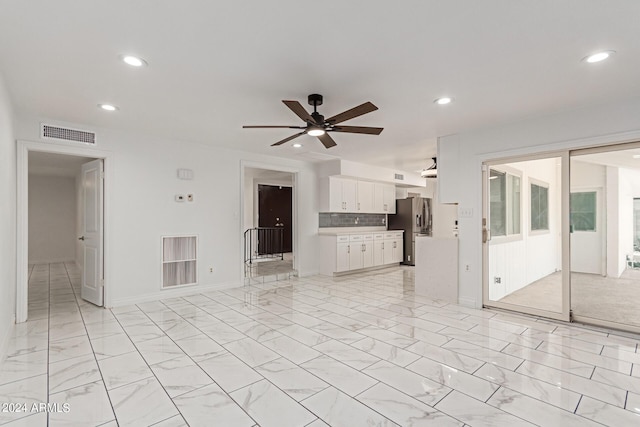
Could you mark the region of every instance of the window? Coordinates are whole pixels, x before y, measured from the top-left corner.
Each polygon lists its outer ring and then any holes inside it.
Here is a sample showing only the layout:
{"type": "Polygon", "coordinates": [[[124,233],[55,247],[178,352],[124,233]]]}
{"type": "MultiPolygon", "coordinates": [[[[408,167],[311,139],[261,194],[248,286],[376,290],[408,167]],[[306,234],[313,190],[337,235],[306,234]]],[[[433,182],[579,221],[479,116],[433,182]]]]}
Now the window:
{"type": "Polygon", "coordinates": [[[570,194],[570,222],[572,231],[596,231],[596,192],[577,192],[570,194]]]}
{"type": "Polygon", "coordinates": [[[549,207],[548,186],[531,183],[531,231],[549,230],[549,207]]]}
{"type": "Polygon", "coordinates": [[[520,176],[505,172],[499,171],[494,169],[490,169],[490,179],[489,183],[490,201],[490,228],[492,236],[503,236],[516,235],[520,234],[521,202],[521,180],[520,176]]]}

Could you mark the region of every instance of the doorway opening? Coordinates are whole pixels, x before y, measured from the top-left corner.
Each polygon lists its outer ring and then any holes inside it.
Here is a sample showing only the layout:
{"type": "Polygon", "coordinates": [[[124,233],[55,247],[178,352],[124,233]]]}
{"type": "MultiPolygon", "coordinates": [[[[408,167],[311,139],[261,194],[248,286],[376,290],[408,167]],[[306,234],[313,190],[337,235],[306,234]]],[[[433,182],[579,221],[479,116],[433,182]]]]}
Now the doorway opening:
{"type": "Polygon", "coordinates": [[[244,221],[243,225],[244,271],[245,283],[250,284],[286,279],[296,274],[295,263],[295,229],[296,225],[295,216],[295,173],[291,172],[253,167],[244,167],[244,221]]]}
{"type": "Polygon", "coordinates": [[[107,156],[96,150],[82,148],[24,142],[18,142],[18,169],[17,262],[16,322],[23,322],[29,319],[45,318],[47,310],[53,302],[75,306],[88,303],[101,307],[105,306],[105,258],[105,166],[107,156]]]}

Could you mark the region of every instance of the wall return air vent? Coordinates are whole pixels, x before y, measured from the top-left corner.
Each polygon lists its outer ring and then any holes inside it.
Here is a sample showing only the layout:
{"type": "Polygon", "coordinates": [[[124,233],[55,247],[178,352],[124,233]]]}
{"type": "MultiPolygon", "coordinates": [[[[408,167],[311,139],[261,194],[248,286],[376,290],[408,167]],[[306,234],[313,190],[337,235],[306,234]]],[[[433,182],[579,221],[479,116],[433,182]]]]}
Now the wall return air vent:
{"type": "Polygon", "coordinates": [[[41,124],[41,132],[40,137],[43,139],[49,139],[53,140],[77,142],[92,145],[96,145],[96,134],[93,132],[67,128],[45,124],[41,124]]]}

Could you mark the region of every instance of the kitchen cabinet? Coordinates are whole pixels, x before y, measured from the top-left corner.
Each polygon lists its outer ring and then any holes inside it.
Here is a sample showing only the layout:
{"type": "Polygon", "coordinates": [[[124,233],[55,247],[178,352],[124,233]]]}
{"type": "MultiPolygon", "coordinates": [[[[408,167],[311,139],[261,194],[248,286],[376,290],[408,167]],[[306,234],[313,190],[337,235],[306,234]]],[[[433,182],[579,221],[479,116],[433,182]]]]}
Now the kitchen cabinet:
{"type": "Polygon", "coordinates": [[[375,184],[373,182],[363,181],[357,181],[357,211],[364,213],[371,213],[375,212],[374,205],[374,188],[375,184]]]}
{"type": "Polygon", "coordinates": [[[328,183],[329,189],[328,195],[329,199],[329,212],[357,212],[357,181],[345,178],[335,177],[329,177],[328,183]]]}
{"type": "Polygon", "coordinates": [[[336,246],[336,272],[343,272],[349,270],[350,262],[350,245],[347,241],[347,243],[338,243],[336,246]]]}
{"type": "Polygon", "coordinates": [[[384,266],[397,265],[403,260],[402,231],[392,231],[390,232],[367,232],[355,234],[334,234],[320,235],[320,273],[328,275],[384,266]]]}
{"type": "Polygon", "coordinates": [[[395,197],[395,186],[390,184],[379,183],[375,183],[374,188],[374,209],[376,213],[396,214],[395,197]]]}
{"type": "Polygon", "coordinates": [[[362,235],[349,235],[349,243],[350,247],[349,252],[349,270],[359,269],[363,268],[363,244],[362,235]]]}
{"type": "Polygon", "coordinates": [[[320,211],[325,212],[362,213],[382,213],[391,214],[395,213],[395,185],[391,184],[360,180],[336,176],[331,176],[321,180],[320,191],[320,211]]]}

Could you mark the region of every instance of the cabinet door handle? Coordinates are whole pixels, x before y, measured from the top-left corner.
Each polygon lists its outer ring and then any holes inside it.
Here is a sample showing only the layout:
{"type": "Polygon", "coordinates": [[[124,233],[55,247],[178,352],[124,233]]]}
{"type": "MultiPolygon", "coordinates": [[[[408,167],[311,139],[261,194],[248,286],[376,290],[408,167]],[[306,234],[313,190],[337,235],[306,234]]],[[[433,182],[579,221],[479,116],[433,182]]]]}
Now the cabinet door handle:
{"type": "Polygon", "coordinates": [[[381,246],[381,247],[384,251],[384,241],[381,246]]]}
{"type": "Polygon", "coordinates": [[[347,252],[349,255],[350,251],[350,245],[348,245],[347,248],[348,249],[347,252]]]}
{"type": "Polygon", "coordinates": [[[366,249],[364,243],[361,247],[361,251],[363,251],[363,253],[366,249]]]}
{"type": "Polygon", "coordinates": [[[358,210],[360,210],[360,202],[358,202],[358,210]]]}
{"type": "Polygon", "coordinates": [[[397,246],[397,242],[394,241],[393,244],[393,248],[396,248],[397,246]]]}

